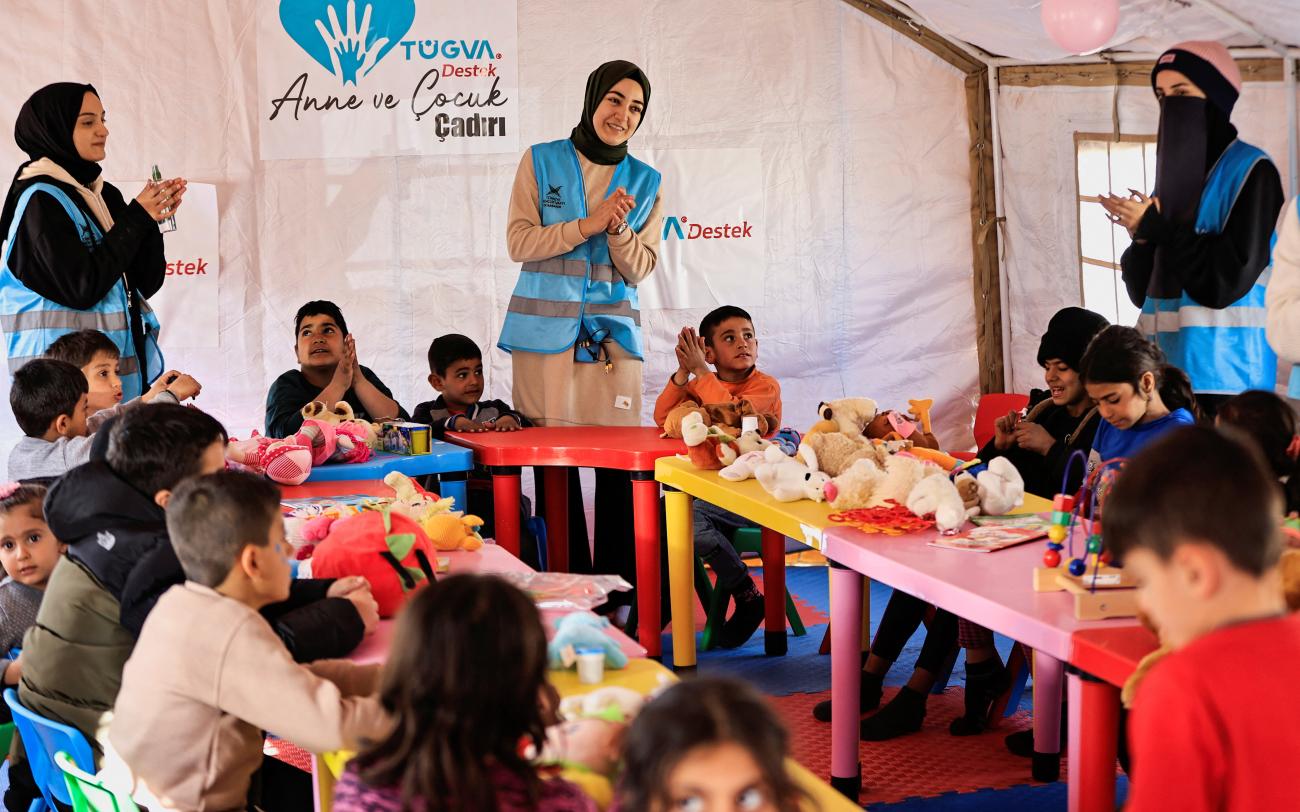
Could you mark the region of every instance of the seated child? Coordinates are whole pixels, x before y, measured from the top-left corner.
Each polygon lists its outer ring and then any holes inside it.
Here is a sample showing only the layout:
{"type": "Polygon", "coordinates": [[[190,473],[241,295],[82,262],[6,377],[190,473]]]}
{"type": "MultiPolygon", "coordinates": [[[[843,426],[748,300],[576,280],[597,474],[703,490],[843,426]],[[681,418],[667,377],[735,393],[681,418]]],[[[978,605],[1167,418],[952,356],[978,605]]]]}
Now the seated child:
{"type": "Polygon", "coordinates": [[[1196,423],[1198,416],[1196,402],[1186,372],[1168,364],[1160,347],[1146,340],[1135,328],[1114,325],[1100,332],[1089,345],[1080,363],[1080,372],[1089,395],[1096,403],[1104,422],[1099,425],[1089,457],[1089,471],[1107,460],[1130,457],[1161,435],[1179,426],[1196,423]]]}
{"type": "Polygon", "coordinates": [[[394,723],[390,733],[374,740],[353,758],[335,786],[334,812],[449,808],[448,799],[456,799],[456,809],[493,810],[529,809],[595,812],[595,804],[567,780],[541,778],[533,764],[521,754],[524,741],[541,751],[546,737],[547,643],[542,619],[532,600],[517,588],[491,575],[454,575],[416,592],[400,615],[381,683],[379,698],[394,723]]]}
{"type": "MultiPolygon", "coordinates": [[[[0,561],[7,577],[0,583],[0,660],[4,687],[18,685],[21,674],[21,658],[11,659],[8,654],[15,648],[21,648],[24,634],[34,623],[50,575],[66,548],[50,531],[44,519],[43,505],[46,489],[39,485],[22,485],[12,482],[0,485],[0,561]]],[[[0,716],[9,717],[6,705],[0,716]]]]}
{"type": "MultiPolygon", "coordinates": [[[[670,411],[683,402],[691,401],[703,405],[748,399],[757,411],[775,415],[778,425],[781,417],[780,385],[777,380],[757,370],[758,342],[750,315],[739,307],[725,306],[708,313],[702,320],[698,334],[688,326],[682,330],[675,350],[679,365],[656,402],[654,413],[656,424],[662,427],[670,411]]],[[[763,597],[731,543],[731,537],[738,528],[757,526],[742,517],[696,498],[693,508],[695,550],[716,573],[718,585],[734,597],[735,609],[720,631],[719,646],[734,649],[744,644],[762,623],[764,616],[763,597]]]]}
{"type": "MultiPolygon", "coordinates": [[[[413,422],[431,425],[434,439],[442,440],[447,432],[515,431],[532,424],[502,400],[482,401],[484,378],[481,350],[470,338],[459,334],[447,334],[434,339],[428,350],[429,384],[440,394],[436,399],[417,404],[411,418],[413,422]]],[[[485,538],[495,538],[494,505],[491,476],[479,471],[471,475],[467,488],[468,505],[456,507],[484,519],[486,523],[480,531],[485,538]]],[[[526,534],[526,519],[531,513],[526,498],[521,498],[521,534],[526,534]]],[[[439,491],[436,475],[430,475],[423,485],[430,490],[439,491]]],[[[526,554],[535,548],[535,542],[520,544],[526,554]]]]}
{"type": "MultiPolygon", "coordinates": [[[[149,404],[128,410],[112,424],[106,460],[90,462],[71,471],[51,488],[44,505],[52,533],[69,547],[52,572],[36,623],[24,637],[20,701],[36,712],[79,729],[99,753],[101,728],[117,696],[122,670],[155,596],[173,584],[140,565],[163,548],[173,557],[163,510],[174,488],[189,477],[224,470],[225,431],[216,420],[199,410],[170,404],[149,404]]],[[[268,607],[268,618],[293,652],[300,647],[310,652],[356,644],[363,635],[363,621],[354,617],[350,623],[339,623],[339,613],[319,611],[327,589],[342,589],[337,582],[299,582],[293,588],[305,592],[302,608],[268,607]]],[[[360,611],[374,600],[366,594],[347,598],[360,611]]]]}
{"type": "Polygon", "coordinates": [[[1300,456],[1300,441],[1297,437],[1297,422],[1295,413],[1289,404],[1275,393],[1261,390],[1249,390],[1230,398],[1220,406],[1215,422],[1217,426],[1231,426],[1249,435],[1257,444],[1282,488],[1285,514],[1290,515],[1300,510],[1300,466],[1297,461],[1300,456]]]}
{"type": "Polygon", "coordinates": [[[730,678],[702,677],[676,684],[647,704],[630,726],[623,745],[624,769],[618,792],[617,806],[621,812],[666,812],[670,810],[745,810],[749,812],[797,812],[808,798],[787,772],[788,734],[766,700],[747,683],[730,678]]]}
{"type": "Polygon", "coordinates": [[[145,795],[163,799],[166,809],[298,809],[311,807],[311,780],[299,770],[263,755],[265,730],[316,753],[354,747],[385,729],[387,720],[374,696],[379,667],[338,660],[297,665],[260,610],[289,598],[292,576],[277,486],[244,472],[222,471],[181,482],[167,502],[166,519],[170,540],[188,581],[168,589],[148,618],[123,672],[109,735],[111,745],[145,795]]]}
{"type": "Polygon", "coordinates": [[[359,363],[354,340],[338,307],[333,302],[320,300],[305,303],[295,316],[296,354],[300,369],[287,371],[277,378],[267,393],[265,431],[268,437],[279,438],[293,436],[300,428],[302,423],[301,408],[314,401],[322,401],[331,407],[342,400],[348,402],[357,418],[376,422],[387,419],[408,418],[407,414],[393,398],[391,392],[373,371],[359,363]]]}
{"type": "Polygon", "coordinates": [[[87,427],[87,381],[79,369],[65,362],[45,359],[35,359],[26,363],[13,375],[10,393],[10,405],[17,423],[26,436],[15,445],[9,456],[8,473],[11,480],[50,480],[87,461],[91,451],[91,440],[87,427]]]}
{"type": "Polygon", "coordinates": [[[1280,499],[1272,473],[1248,439],[1232,430],[1184,426],[1151,443],[1127,463],[1105,506],[1105,543],[1137,580],[1137,603],[1159,629],[1162,642],[1174,651],[1155,663],[1138,687],[1128,724],[1132,766],[1127,810],[1256,810],[1294,808],[1297,788],[1289,771],[1277,767],[1300,757],[1300,728],[1286,721],[1300,716],[1300,695],[1295,691],[1294,676],[1300,666],[1300,616],[1287,613],[1276,565],[1283,547],[1279,523],[1280,499]]]}
{"type": "Polygon", "coordinates": [[[201,390],[199,383],[189,375],[173,370],[162,374],[144,394],[122,404],[123,388],[119,373],[120,349],[106,335],[97,330],[86,329],[64,335],[51,344],[43,357],[67,362],[81,369],[88,382],[87,424],[90,434],[94,433],[108,420],[120,413],[121,409],[152,402],[163,403],[179,403],[184,400],[197,397],[201,390]]]}

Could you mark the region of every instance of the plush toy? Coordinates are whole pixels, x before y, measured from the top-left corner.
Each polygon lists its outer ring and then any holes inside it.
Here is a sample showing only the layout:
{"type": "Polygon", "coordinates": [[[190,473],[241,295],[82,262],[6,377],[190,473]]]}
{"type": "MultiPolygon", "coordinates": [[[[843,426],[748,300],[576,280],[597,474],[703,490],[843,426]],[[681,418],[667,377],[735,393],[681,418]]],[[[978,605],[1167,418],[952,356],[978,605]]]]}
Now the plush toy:
{"type": "Polygon", "coordinates": [[[838,432],[822,431],[809,431],[804,437],[797,454],[811,467],[822,472],[833,478],[840,475],[859,459],[868,459],[882,465],[888,452],[861,435],[851,435],[838,432]]]}
{"type": "Polygon", "coordinates": [[[953,482],[962,498],[966,509],[974,509],[978,512],[982,510],[980,503],[980,495],[978,483],[975,477],[968,473],[963,472],[954,478],[953,482]]]}
{"type": "Polygon", "coordinates": [[[890,502],[900,505],[905,505],[908,497],[916,485],[926,476],[944,476],[943,470],[936,464],[921,460],[905,452],[901,452],[890,457],[885,465],[885,476],[875,487],[868,507],[884,506],[890,502]]]}
{"type": "MultiPolygon", "coordinates": [[[[905,440],[917,447],[939,449],[939,443],[932,433],[921,430],[902,413],[892,410],[880,411],[866,428],[866,434],[869,438],[884,440],[905,440]]],[[[928,411],[926,415],[928,422],[928,411]]]]}
{"type": "Polygon", "coordinates": [[[339,401],[331,408],[321,401],[314,401],[301,409],[304,420],[315,420],[333,425],[337,431],[341,431],[349,437],[373,450],[379,450],[381,445],[379,425],[366,420],[356,418],[352,407],[347,401],[339,401]]]}
{"type": "Polygon", "coordinates": [[[936,528],[943,534],[952,534],[961,528],[969,517],[978,513],[978,508],[967,508],[957,487],[947,476],[925,476],[913,487],[905,502],[905,507],[915,515],[923,517],[933,514],[936,528]]]}
{"type": "Polygon", "coordinates": [[[230,439],[226,448],[226,458],[256,474],[260,474],[279,484],[292,486],[302,484],[310,474],[312,467],[312,449],[288,440],[275,440],[255,434],[247,440],[230,439]]]}
{"type": "Polygon", "coordinates": [[[619,686],[603,686],[588,693],[564,698],[560,703],[559,710],[561,718],[568,720],[587,718],[599,718],[614,722],[630,722],[640,711],[648,698],[637,691],[619,686]]]}
{"type": "Polygon", "coordinates": [[[393,510],[400,512],[418,522],[431,515],[452,511],[455,500],[451,497],[442,498],[424,489],[410,477],[400,472],[392,471],[384,477],[384,483],[394,490],[395,497],[392,506],[393,510]]]}
{"type": "Polygon", "coordinates": [[[576,662],[576,649],[588,647],[602,649],[605,655],[605,664],[607,668],[620,669],[626,667],[628,659],[617,643],[602,630],[610,626],[608,619],[599,617],[591,613],[577,612],[561,617],[555,624],[555,633],[547,645],[549,667],[556,670],[573,667],[576,662]]]}
{"type": "Polygon", "coordinates": [[[575,784],[602,809],[610,808],[613,800],[613,779],[617,773],[624,732],[648,699],[637,692],[622,687],[606,686],[586,694],[565,698],[560,705],[561,723],[548,727],[545,745],[537,760],[542,765],[559,765],[561,777],[575,784]]]}
{"type": "Polygon", "coordinates": [[[977,477],[981,510],[988,515],[1006,515],[1024,503],[1024,480],[1012,463],[1004,457],[996,457],[988,463],[986,470],[980,472],[977,477]]]}
{"type": "Polygon", "coordinates": [[[860,459],[852,464],[849,468],[826,484],[824,488],[825,497],[835,511],[840,511],[866,507],[870,505],[875,489],[885,477],[884,471],[871,459],[860,459]]]}
{"type": "Polygon", "coordinates": [[[707,411],[701,406],[693,401],[684,401],[670,410],[664,422],[661,438],[682,439],[682,423],[686,416],[694,413],[699,414],[700,418],[707,422],[709,416],[707,411]]]}
{"type": "Polygon", "coordinates": [[[369,583],[381,617],[392,617],[397,613],[407,593],[435,579],[435,550],[427,535],[412,519],[399,513],[384,511],[366,511],[354,516],[334,521],[327,525],[328,533],[315,549],[311,559],[313,576],[319,578],[337,578],[357,575],[365,577],[369,583]]]}
{"type": "Polygon", "coordinates": [[[719,477],[731,481],[743,481],[753,477],[757,467],[767,461],[767,450],[753,451],[739,455],[730,465],[719,470],[719,477]]]}
{"type": "Polygon", "coordinates": [[[743,398],[722,403],[704,404],[704,408],[708,414],[708,421],[712,424],[720,427],[727,433],[734,437],[739,437],[743,430],[745,417],[756,418],[756,430],[760,436],[765,436],[777,430],[778,426],[775,416],[757,411],[750,400],[743,398]]]}
{"type": "Polygon", "coordinates": [[[821,402],[818,406],[819,419],[808,433],[835,432],[851,436],[861,436],[869,424],[877,414],[877,404],[869,398],[845,398],[827,402],[821,402]]]}
{"type": "Polygon", "coordinates": [[[819,502],[824,500],[824,487],[830,480],[829,475],[816,470],[793,458],[786,457],[775,445],[764,451],[766,456],[765,462],[757,466],[754,472],[754,476],[767,493],[779,501],[786,502],[801,499],[809,499],[819,502]]]}
{"type": "Polygon", "coordinates": [[[795,456],[802,439],[798,431],[785,427],[778,430],[770,439],[772,443],[778,445],[787,456],[795,456]]]}
{"type": "Polygon", "coordinates": [[[687,448],[687,457],[696,467],[705,470],[718,470],[733,463],[737,456],[734,446],[734,438],[715,425],[707,425],[698,413],[692,412],[683,418],[681,428],[683,441],[687,448]]]}
{"type": "Polygon", "coordinates": [[[459,550],[474,551],[481,548],[484,542],[478,530],[485,522],[475,515],[462,515],[450,512],[444,512],[425,516],[419,523],[435,548],[440,551],[450,551],[459,550]]]}

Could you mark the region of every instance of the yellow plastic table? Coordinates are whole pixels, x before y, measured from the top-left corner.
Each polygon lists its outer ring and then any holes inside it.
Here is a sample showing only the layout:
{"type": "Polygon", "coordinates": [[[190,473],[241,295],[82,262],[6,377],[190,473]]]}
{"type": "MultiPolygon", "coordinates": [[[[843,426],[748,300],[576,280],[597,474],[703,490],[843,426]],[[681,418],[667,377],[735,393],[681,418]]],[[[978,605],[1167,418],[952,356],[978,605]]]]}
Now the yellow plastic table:
{"type": "MultiPolygon", "coordinates": [[[[577,680],[576,670],[549,671],[548,679],[562,697],[581,695],[606,686],[620,686],[644,694],[648,694],[677,679],[676,675],[654,660],[639,658],[630,660],[625,669],[607,669],[604,673],[604,680],[600,686],[582,684],[577,680]]],[[[787,769],[796,782],[808,795],[809,803],[804,805],[806,812],[860,812],[860,808],[792,759],[786,759],[787,769]]],[[[330,811],[334,783],[352,754],[344,752],[334,752],[315,757],[312,771],[316,777],[316,807],[319,812],[330,811]]]]}
{"type": "Polygon", "coordinates": [[[721,478],[716,471],[705,471],[680,458],[662,458],[656,461],[655,477],[665,488],[668,560],[672,616],[675,620],[672,638],[674,669],[693,668],[697,663],[693,616],[694,555],[691,498],[698,498],[753,521],[762,528],[762,552],[765,606],[765,652],[769,655],[781,655],[787,651],[784,606],[785,584],[785,536],[793,538],[819,550],[823,550],[823,531],[829,525],[828,517],[832,511],[827,504],[809,501],[779,502],[768,495],[756,480],[733,482],[721,478]]]}

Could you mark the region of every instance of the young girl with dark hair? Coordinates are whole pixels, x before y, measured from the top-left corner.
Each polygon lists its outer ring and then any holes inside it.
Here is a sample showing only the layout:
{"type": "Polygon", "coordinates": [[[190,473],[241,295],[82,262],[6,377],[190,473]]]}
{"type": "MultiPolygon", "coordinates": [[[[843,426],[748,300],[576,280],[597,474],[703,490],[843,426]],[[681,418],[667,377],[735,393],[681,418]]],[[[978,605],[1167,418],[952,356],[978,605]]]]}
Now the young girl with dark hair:
{"type": "Polygon", "coordinates": [[[620,812],[667,812],[678,809],[739,810],[746,812],[796,812],[805,796],[786,771],[785,760],[788,754],[788,734],[764,699],[747,683],[727,678],[700,678],[674,686],[643,708],[627,733],[624,744],[624,767],[617,803],[620,812]]]}
{"type": "Polygon", "coordinates": [[[1089,459],[1089,471],[1105,460],[1130,457],[1151,441],[1179,425],[1195,424],[1198,418],[1197,404],[1188,377],[1182,370],[1168,364],[1160,348],[1146,339],[1133,327],[1110,326],[1096,336],[1083,356],[1080,370],[1089,396],[1096,402],[1103,421],[1098,428],[1089,459]]]}
{"type": "Polygon", "coordinates": [[[1216,419],[1216,426],[1234,426],[1254,439],[1282,487],[1286,514],[1300,511],[1300,479],[1297,461],[1300,456],[1300,437],[1297,433],[1296,414],[1289,404],[1275,393],[1261,390],[1250,390],[1233,397],[1222,404],[1216,419]]]}
{"type": "Polygon", "coordinates": [[[595,812],[595,804],[574,785],[559,779],[544,780],[523,754],[525,741],[541,750],[546,737],[543,698],[546,694],[547,641],[537,608],[523,592],[494,576],[458,575],[441,580],[416,593],[402,612],[381,681],[380,700],[394,722],[391,734],[360,752],[337,782],[333,807],[336,812],[371,812],[534,809],[543,812],[595,812]]]}

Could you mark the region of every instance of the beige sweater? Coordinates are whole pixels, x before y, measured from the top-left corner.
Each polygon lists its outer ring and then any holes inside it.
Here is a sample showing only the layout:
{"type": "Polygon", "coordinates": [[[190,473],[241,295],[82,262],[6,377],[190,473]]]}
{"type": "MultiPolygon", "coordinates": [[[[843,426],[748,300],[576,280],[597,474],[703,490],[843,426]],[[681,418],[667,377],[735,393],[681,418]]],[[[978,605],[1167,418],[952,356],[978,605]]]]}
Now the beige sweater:
{"type": "MultiPolygon", "coordinates": [[[[551,355],[516,351],[512,353],[513,380],[512,401],[514,408],[540,426],[603,425],[637,426],[641,421],[642,383],[642,361],[631,357],[615,344],[609,345],[614,364],[608,372],[602,364],[575,362],[571,351],[551,355]]],[[[561,255],[584,243],[577,220],[546,226],[542,226],[537,183],[530,147],[520,161],[510,199],[507,232],[508,254],[517,262],[538,261],[561,255]]],[[[658,196],[653,202],[638,201],[637,206],[653,205],[647,220],[639,233],[627,228],[622,235],[607,237],[612,262],[629,286],[638,285],[655,270],[662,228],[661,202],[658,196]]],[[[578,153],[589,212],[605,199],[615,166],[594,164],[578,153]]]]}
{"type": "Polygon", "coordinates": [[[1276,242],[1272,256],[1272,271],[1266,294],[1268,341],[1277,354],[1287,361],[1294,363],[1300,362],[1300,202],[1293,198],[1284,208],[1276,233],[1276,242]]]}
{"type": "Polygon", "coordinates": [[[104,773],[111,783],[130,786],[151,807],[179,810],[245,810],[251,777],[263,761],[263,730],[316,753],[358,746],[359,739],[383,734],[386,719],[373,693],[377,686],[378,666],[323,660],[307,666],[296,664],[269,624],[254,609],[191,581],[166,592],[149,615],[125,671],[109,734],[112,753],[106,756],[104,773]]]}

